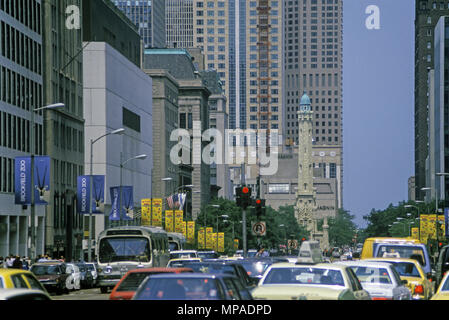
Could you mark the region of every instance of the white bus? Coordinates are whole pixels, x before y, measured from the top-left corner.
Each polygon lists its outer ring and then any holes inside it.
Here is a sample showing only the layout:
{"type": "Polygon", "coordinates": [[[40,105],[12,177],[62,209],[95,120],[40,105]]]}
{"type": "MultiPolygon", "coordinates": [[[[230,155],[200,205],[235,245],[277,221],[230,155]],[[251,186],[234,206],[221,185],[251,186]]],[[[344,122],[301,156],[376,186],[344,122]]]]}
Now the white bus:
{"type": "Polygon", "coordinates": [[[182,233],[168,232],[168,238],[169,246],[169,250],[172,251],[184,250],[184,246],[186,242],[186,239],[182,233]]]}
{"type": "Polygon", "coordinates": [[[109,288],[113,288],[126,273],[130,270],[138,268],[165,267],[169,260],[169,249],[168,236],[165,230],[155,227],[124,226],[104,230],[99,236],[96,248],[97,261],[99,269],[98,276],[98,285],[103,293],[107,293],[109,288]]]}

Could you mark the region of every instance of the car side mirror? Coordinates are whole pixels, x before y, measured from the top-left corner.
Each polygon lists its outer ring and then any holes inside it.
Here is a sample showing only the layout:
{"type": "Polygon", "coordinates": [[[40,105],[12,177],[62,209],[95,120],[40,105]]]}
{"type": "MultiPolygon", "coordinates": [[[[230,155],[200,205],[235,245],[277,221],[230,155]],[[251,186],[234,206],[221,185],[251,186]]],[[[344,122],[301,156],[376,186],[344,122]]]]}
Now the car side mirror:
{"type": "Polygon", "coordinates": [[[408,281],[404,279],[404,280],[401,281],[401,284],[406,285],[408,284],[408,281]]]}

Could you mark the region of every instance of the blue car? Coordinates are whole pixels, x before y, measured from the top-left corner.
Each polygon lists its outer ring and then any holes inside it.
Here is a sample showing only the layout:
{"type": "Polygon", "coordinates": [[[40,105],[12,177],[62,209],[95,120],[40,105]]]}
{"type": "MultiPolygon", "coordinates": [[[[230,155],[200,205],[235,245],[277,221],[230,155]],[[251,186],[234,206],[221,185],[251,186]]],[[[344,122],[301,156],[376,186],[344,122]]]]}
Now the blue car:
{"type": "Polygon", "coordinates": [[[239,279],[231,275],[219,274],[189,273],[179,274],[163,274],[153,275],[145,279],[139,287],[134,295],[133,300],[253,300],[251,294],[242,284],[239,279]]]}

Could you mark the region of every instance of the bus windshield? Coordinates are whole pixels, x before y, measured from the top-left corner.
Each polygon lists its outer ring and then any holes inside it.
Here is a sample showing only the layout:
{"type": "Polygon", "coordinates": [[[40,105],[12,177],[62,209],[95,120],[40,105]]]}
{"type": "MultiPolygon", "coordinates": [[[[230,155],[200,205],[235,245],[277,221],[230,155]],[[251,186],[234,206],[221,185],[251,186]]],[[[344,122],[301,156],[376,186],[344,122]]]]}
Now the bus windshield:
{"type": "Polygon", "coordinates": [[[377,257],[386,257],[390,258],[392,257],[401,258],[414,259],[418,261],[422,266],[426,265],[424,252],[422,248],[418,246],[393,245],[390,244],[379,244],[379,248],[377,252],[377,257]]]}
{"type": "Polygon", "coordinates": [[[122,261],[126,261],[147,262],[151,260],[151,252],[148,238],[141,237],[111,237],[101,239],[99,245],[99,251],[98,258],[100,263],[104,263],[122,261]]]}

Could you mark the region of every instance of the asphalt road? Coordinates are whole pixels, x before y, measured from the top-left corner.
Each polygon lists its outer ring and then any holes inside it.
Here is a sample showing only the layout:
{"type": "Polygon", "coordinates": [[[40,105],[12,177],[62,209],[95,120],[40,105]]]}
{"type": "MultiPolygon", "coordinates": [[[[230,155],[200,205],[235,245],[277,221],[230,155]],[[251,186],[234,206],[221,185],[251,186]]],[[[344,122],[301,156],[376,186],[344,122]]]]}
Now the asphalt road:
{"type": "Polygon", "coordinates": [[[73,291],[68,294],[58,295],[52,293],[51,296],[52,300],[109,300],[109,298],[110,292],[105,294],[101,293],[99,288],[94,288],[90,289],[85,289],[73,291]]]}

